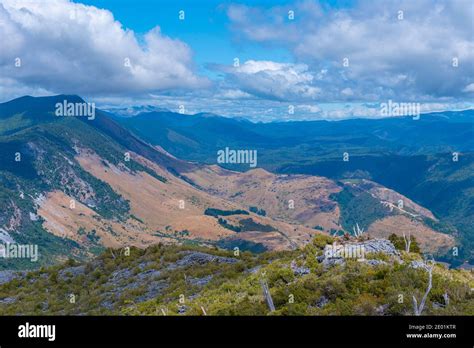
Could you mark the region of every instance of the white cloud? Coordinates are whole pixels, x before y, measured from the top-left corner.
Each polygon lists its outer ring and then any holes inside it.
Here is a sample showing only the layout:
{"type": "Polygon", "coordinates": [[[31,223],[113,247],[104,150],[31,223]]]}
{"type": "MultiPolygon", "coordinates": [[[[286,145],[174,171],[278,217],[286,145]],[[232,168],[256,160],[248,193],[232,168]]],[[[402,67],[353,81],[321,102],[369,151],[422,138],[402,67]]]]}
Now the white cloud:
{"type": "Polygon", "coordinates": [[[241,89],[221,89],[219,93],[215,95],[217,96],[216,97],[224,99],[245,99],[253,97],[249,94],[240,90],[241,89]]]}
{"type": "MultiPolygon", "coordinates": [[[[255,121],[264,122],[299,120],[336,120],[354,118],[382,118],[380,102],[370,103],[357,103],[353,102],[335,103],[310,103],[284,102],[276,100],[263,100],[257,97],[245,96],[240,102],[225,95],[207,95],[199,96],[195,93],[190,92],[180,98],[167,95],[155,95],[140,99],[135,97],[109,98],[98,98],[93,100],[99,108],[112,109],[118,106],[124,108],[139,105],[151,105],[157,108],[164,108],[178,113],[180,105],[184,105],[186,114],[209,113],[230,117],[241,117],[255,121]]],[[[435,103],[422,103],[419,110],[423,113],[452,110],[459,110],[474,109],[474,102],[462,102],[448,103],[439,102],[435,103]]],[[[394,102],[403,102],[403,100],[394,100],[394,102]]]]}
{"type": "Polygon", "coordinates": [[[213,66],[224,75],[224,81],[215,81],[214,87],[207,88],[211,82],[195,73],[191,49],[182,41],[165,36],[158,27],[141,36],[123,27],[109,11],[64,0],[33,1],[29,0],[0,0],[0,102],[25,94],[46,95],[61,93],[75,93],[111,105],[134,105],[147,104],[151,98],[154,106],[161,106],[176,111],[180,104],[185,105],[187,113],[208,112],[265,121],[280,119],[336,119],[354,117],[379,117],[379,108],[372,106],[385,100],[424,102],[423,111],[473,108],[473,104],[463,102],[474,90],[474,45],[472,35],[472,2],[463,0],[449,1],[358,1],[355,8],[335,9],[314,1],[303,1],[268,9],[231,5],[227,12],[236,33],[249,40],[291,50],[294,57],[292,63],[263,60],[249,60],[238,66],[213,66]],[[349,58],[349,66],[345,69],[341,63],[344,57],[349,58]],[[404,20],[398,21],[397,15],[399,10],[404,10],[404,20]],[[292,22],[287,16],[290,9],[296,13],[292,22]],[[295,114],[288,114],[289,105],[295,106],[295,114]],[[16,57],[21,58],[21,67],[15,67],[16,57]],[[130,58],[130,67],[123,66],[126,58],[130,58]],[[460,65],[453,67],[453,58],[457,58],[460,65]],[[366,100],[371,106],[355,103],[366,100]]]}
{"type": "Polygon", "coordinates": [[[301,105],[297,105],[297,109],[299,109],[303,111],[303,112],[316,113],[323,111],[321,109],[321,108],[316,105],[308,105],[305,104],[301,105]]]}
{"type": "Polygon", "coordinates": [[[252,95],[268,99],[283,100],[308,100],[315,99],[321,91],[319,88],[313,85],[314,75],[309,71],[307,65],[301,64],[280,63],[271,61],[261,61],[249,60],[236,67],[228,66],[215,66],[214,68],[225,73],[227,82],[238,87],[245,92],[252,95]]]}
{"type": "Polygon", "coordinates": [[[266,9],[235,5],[228,6],[228,13],[235,33],[239,36],[256,42],[289,48],[297,61],[306,63],[311,71],[327,71],[317,75],[318,85],[324,92],[319,96],[324,100],[343,100],[354,99],[371,101],[395,97],[417,101],[423,100],[432,101],[441,98],[463,98],[463,87],[474,79],[474,44],[472,29],[474,6],[471,0],[442,1],[420,0],[398,0],[376,1],[362,0],[354,3],[353,8],[332,8],[314,1],[305,1],[266,9]],[[294,10],[295,20],[288,20],[288,10],[294,10]],[[342,66],[346,57],[348,66],[342,66]]]}
{"type": "Polygon", "coordinates": [[[471,83],[467,85],[463,90],[463,92],[469,93],[473,93],[474,91],[474,83],[471,83]]]}
{"type": "MultiPolygon", "coordinates": [[[[32,1],[14,0],[1,0],[0,5],[0,34],[2,45],[0,52],[0,75],[16,85],[17,89],[35,91],[39,93],[40,89],[54,93],[74,93],[92,95],[130,94],[169,89],[195,88],[207,85],[208,81],[196,75],[193,69],[192,51],[185,43],[170,38],[162,34],[159,27],[154,28],[142,37],[138,37],[133,31],[123,28],[110,11],[65,0],[32,1]],[[16,58],[21,59],[21,67],[15,67],[16,58]]],[[[2,92],[9,93],[2,83],[2,92]]]]}
{"type": "Polygon", "coordinates": [[[344,88],[341,92],[342,95],[351,96],[354,94],[351,88],[344,88]]]}

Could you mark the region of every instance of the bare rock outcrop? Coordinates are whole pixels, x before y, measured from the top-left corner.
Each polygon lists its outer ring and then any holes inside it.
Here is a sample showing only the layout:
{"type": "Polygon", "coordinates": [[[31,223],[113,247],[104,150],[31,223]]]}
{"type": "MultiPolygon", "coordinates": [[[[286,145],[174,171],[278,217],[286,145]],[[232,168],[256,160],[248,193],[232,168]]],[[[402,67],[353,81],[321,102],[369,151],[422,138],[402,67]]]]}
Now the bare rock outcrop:
{"type": "Polygon", "coordinates": [[[370,254],[374,254],[381,253],[397,260],[401,261],[399,252],[392,243],[392,242],[386,239],[371,239],[360,242],[351,242],[338,244],[336,243],[326,245],[322,255],[318,257],[318,261],[322,263],[326,269],[327,268],[336,265],[344,265],[346,259],[354,259],[368,264],[372,266],[378,266],[376,265],[386,264],[386,262],[381,260],[367,259],[366,256],[370,254]]]}

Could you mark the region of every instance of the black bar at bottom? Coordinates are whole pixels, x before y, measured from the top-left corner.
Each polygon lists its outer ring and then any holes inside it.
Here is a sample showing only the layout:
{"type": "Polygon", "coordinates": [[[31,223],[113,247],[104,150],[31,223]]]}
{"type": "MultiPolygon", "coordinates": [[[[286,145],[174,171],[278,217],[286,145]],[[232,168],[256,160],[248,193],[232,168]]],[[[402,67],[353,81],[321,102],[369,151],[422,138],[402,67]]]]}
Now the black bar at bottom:
{"type": "Polygon", "coordinates": [[[472,346],[474,339],[474,317],[430,317],[426,316],[416,317],[210,317],[72,317],[42,317],[12,316],[0,318],[0,346],[44,343],[53,345],[60,344],[90,344],[111,345],[124,344],[135,346],[148,344],[169,345],[243,345],[247,344],[268,345],[282,344],[289,346],[311,344],[338,345],[366,345],[384,346],[391,345],[436,346],[440,345],[459,346],[472,346]],[[55,334],[54,341],[46,338],[19,337],[19,327],[26,324],[33,325],[55,325],[55,334]]]}

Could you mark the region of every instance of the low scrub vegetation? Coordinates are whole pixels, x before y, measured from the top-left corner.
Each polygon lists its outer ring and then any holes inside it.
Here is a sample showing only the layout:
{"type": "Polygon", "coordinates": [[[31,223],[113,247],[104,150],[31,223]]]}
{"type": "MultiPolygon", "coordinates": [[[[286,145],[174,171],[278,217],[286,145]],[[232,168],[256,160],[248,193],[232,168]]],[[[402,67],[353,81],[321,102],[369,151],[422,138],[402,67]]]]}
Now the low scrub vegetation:
{"type": "MultiPolygon", "coordinates": [[[[268,251],[257,254],[241,251],[237,248],[232,250],[185,245],[156,245],[143,250],[134,248],[114,250],[108,249],[91,262],[80,264],[70,259],[61,265],[41,269],[33,272],[17,274],[15,279],[0,285],[0,315],[37,314],[80,315],[84,314],[107,315],[301,315],[413,315],[412,297],[421,298],[426,288],[428,273],[422,268],[412,267],[413,262],[423,262],[420,253],[401,251],[397,261],[386,255],[374,254],[364,262],[348,259],[343,263],[328,267],[319,260],[326,245],[332,243],[337,239],[326,235],[318,235],[302,249],[291,251],[268,251]],[[273,312],[268,308],[262,290],[262,281],[267,284],[275,307],[273,312]]],[[[433,269],[432,288],[428,296],[423,314],[436,315],[474,315],[474,296],[471,289],[474,285],[473,273],[462,270],[448,270],[436,264],[433,269]]]]}

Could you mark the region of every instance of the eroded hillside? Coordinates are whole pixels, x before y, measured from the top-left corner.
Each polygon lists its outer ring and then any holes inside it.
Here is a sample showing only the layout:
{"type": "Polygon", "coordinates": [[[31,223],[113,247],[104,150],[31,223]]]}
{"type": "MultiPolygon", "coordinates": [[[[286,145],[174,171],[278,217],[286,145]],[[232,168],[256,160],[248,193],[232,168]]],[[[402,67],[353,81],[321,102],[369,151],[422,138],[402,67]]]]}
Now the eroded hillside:
{"type": "Polygon", "coordinates": [[[156,146],[151,146],[122,127],[105,113],[98,110],[95,119],[54,117],[54,102],[67,98],[77,102],[84,102],[77,96],[57,96],[42,98],[23,98],[0,105],[0,157],[0,200],[3,208],[0,214],[0,236],[3,241],[36,244],[40,249],[40,263],[33,265],[21,260],[2,263],[3,268],[15,267],[30,268],[46,263],[59,262],[69,257],[84,259],[101,252],[105,248],[130,246],[145,247],[158,243],[195,244],[261,252],[267,250],[293,250],[303,247],[317,234],[354,234],[353,227],[359,225],[372,236],[409,233],[416,237],[422,250],[436,253],[453,245],[453,238],[436,230],[436,220],[430,211],[394,191],[367,180],[337,181],[318,176],[300,175],[278,175],[259,169],[242,172],[233,172],[219,167],[188,162],[175,158],[156,146]],[[404,203],[403,208],[397,205],[401,199],[404,203]]]}

